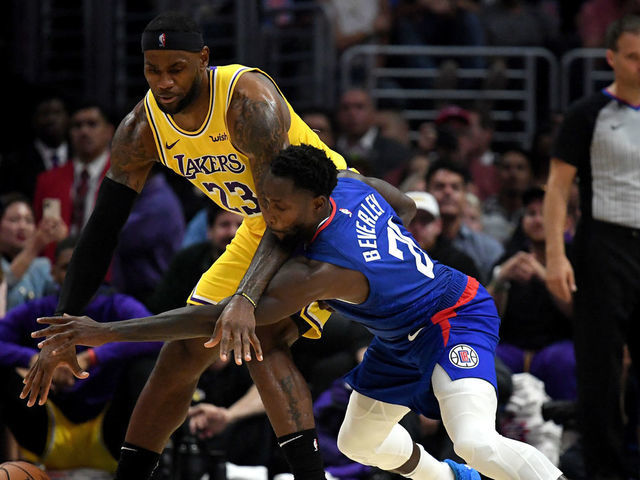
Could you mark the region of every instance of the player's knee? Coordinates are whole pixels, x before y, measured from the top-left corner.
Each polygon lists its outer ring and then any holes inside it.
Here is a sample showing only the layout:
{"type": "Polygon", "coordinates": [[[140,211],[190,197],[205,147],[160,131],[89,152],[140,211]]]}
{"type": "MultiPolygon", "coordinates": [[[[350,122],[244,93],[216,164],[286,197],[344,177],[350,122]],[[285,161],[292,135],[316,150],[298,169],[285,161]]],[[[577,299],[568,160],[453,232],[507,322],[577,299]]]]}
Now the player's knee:
{"type": "Polygon", "coordinates": [[[260,341],[264,356],[269,355],[272,351],[277,352],[288,352],[290,347],[299,336],[298,327],[289,317],[275,324],[257,328],[256,333],[260,341]]]}
{"type": "Polygon", "coordinates": [[[341,429],[338,435],[337,442],[338,449],[347,457],[354,461],[365,464],[368,464],[367,459],[371,453],[364,442],[361,442],[353,432],[347,432],[341,429]]]}
{"type": "Polygon", "coordinates": [[[182,340],[169,342],[164,345],[159,356],[154,369],[154,374],[160,374],[163,378],[172,380],[164,380],[168,384],[178,384],[183,382],[188,383],[199,378],[202,373],[217,357],[217,352],[213,352],[209,349],[204,348],[202,339],[193,339],[191,340],[182,340]]]}
{"type": "Polygon", "coordinates": [[[496,435],[489,432],[476,431],[470,432],[461,438],[454,439],[454,451],[470,465],[473,466],[476,462],[492,458],[496,450],[495,439],[496,435]]]}
{"type": "Polygon", "coordinates": [[[353,460],[363,464],[372,465],[370,459],[375,456],[376,449],[381,443],[382,439],[378,439],[376,435],[364,428],[366,421],[358,422],[350,422],[346,418],[338,432],[337,444],[338,448],[344,455],[353,460]]]}

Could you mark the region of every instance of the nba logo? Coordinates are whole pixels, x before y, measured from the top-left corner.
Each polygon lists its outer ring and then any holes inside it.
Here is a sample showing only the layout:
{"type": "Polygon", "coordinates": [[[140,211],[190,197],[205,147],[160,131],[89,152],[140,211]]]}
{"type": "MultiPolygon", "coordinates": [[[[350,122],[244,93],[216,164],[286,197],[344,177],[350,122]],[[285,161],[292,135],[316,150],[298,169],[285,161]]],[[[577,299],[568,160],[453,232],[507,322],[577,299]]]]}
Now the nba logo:
{"type": "Polygon", "coordinates": [[[161,33],[158,38],[160,48],[161,47],[166,47],[166,35],[165,33],[161,33]]]}
{"type": "Polygon", "coordinates": [[[467,369],[476,367],[479,363],[479,359],[477,353],[473,348],[468,345],[464,344],[460,344],[452,348],[450,352],[449,356],[451,363],[457,367],[467,369]]]}

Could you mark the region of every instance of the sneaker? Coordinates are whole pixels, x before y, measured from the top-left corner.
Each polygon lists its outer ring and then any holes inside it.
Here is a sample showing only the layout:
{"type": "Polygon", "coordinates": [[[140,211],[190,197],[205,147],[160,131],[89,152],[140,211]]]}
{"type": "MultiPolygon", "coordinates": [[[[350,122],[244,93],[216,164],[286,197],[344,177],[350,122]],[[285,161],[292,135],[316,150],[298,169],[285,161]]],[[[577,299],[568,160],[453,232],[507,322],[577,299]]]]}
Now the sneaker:
{"type": "Polygon", "coordinates": [[[480,480],[480,476],[478,472],[474,469],[464,464],[460,464],[453,461],[449,459],[444,460],[444,462],[447,463],[452,470],[454,474],[456,480],[480,480]]]}

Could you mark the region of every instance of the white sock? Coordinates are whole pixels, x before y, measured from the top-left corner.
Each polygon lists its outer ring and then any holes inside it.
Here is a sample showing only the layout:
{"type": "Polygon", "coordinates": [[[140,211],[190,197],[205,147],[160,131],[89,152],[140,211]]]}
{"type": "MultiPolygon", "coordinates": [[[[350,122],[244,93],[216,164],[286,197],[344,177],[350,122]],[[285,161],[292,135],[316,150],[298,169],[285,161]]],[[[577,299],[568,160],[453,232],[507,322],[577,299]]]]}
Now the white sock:
{"type": "Polygon", "coordinates": [[[402,476],[416,480],[454,480],[454,474],[450,467],[445,463],[439,461],[426,452],[422,446],[422,445],[417,444],[420,451],[420,458],[417,467],[411,472],[402,476]]]}

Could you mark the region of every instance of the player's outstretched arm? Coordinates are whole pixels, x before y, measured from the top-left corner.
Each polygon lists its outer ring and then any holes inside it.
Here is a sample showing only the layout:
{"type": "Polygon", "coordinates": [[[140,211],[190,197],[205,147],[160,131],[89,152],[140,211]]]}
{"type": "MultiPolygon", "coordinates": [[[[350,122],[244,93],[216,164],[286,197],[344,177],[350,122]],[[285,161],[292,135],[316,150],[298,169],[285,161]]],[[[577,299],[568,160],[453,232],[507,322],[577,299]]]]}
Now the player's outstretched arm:
{"type": "Polygon", "coordinates": [[[217,317],[226,304],[222,301],[219,305],[186,307],[166,312],[150,317],[103,323],[97,322],[88,317],[79,317],[66,315],[62,317],[42,317],[37,322],[50,325],[31,334],[32,338],[48,337],[38,345],[42,349],[37,360],[31,367],[24,380],[24,387],[20,395],[23,399],[29,397],[28,406],[34,405],[39,396],[39,405],[43,405],[47,398],[54,370],[61,365],[71,369],[78,378],[86,378],[87,374],[78,365],[75,352],[75,345],[98,346],[111,342],[166,341],[193,338],[208,337],[214,326],[217,317]]]}
{"type": "MultiPolygon", "coordinates": [[[[173,310],[149,317],[106,323],[95,322],[88,317],[75,317],[71,316],[42,318],[37,321],[50,326],[32,333],[33,338],[48,337],[39,344],[42,350],[38,360],[31,368],[25,379],[25,385],[20,398],[29,398],[28,405],[32,406],[40,395],[40,405],[46,401],[53,371],[60,364],[66,364],[77,375],[85,375],[75,361],[75,345],[97,346],[113,341],[164,341],[206,337],[214,330],[213,335],[205,345],[210,346],[220,343],[220,348],[228,355],[232,345],[236,362],[240,364],[247,355],[247,351],[253,346],[258,357],[262,356],[260,343],[255,334],[239,343],[237,338],[231,336],[229,329],[217,328],[216,321],[228,299],[214,306],[191,306],[173,310]]],[[[299,257],[292,259],[283,266],[273,279],[256,309],[258,325],[272,324],[298,311],[314,300],[340,298],[356,303],[364,301],[368,294],[367,282],[363,274],[326,263],[314,261],[299,257]]]]}
{"type": "Polygon", "coordinates": [[[171,341],[176,340],[208,337],[214,326],[218,316],[226,304],[226,300],[216,305],[198,306],[188,306],[161,313],[153,316],[112,322],[97,322],[86,316],[43,317],[38,319],[38,323],[50,325],[31,334],[33,338],[47,337],[37,345],[41,348],[48,347],[53,355],[57,355],[68,348],[82,345],[94,347],[113,342],[171,341]]]}
{"type": "MultiPolygon", "coordinates": [[[[249,158],[259,204],[264,205],[262,193],[262,182],[271,161],[280,150],[288,146],[288,132],[291,120],[287,104],[273,83],[265,76],[257,72],[247,72],[240,77],[233,91],[227,112],[227,123],[232,144],[249,158]]],[[[255,325],[254,308],[272,277],[290,256],[294,246],[283,244],[267,229],[247,271],[240,283],[237,292],[219,318],[218,325],[224,325],[223,331],[229,334],[237,344],[247,345],[255,335],[255,325]]],[[[246,348],[244,361],[251,361],[251,348],[246,348]]],[[[221,348],[220,355],[223,360],[227,360],[227,352],[221,348]]],[[[242,358],[236,358],[236,363],[242,363],[242,358]]],[[[263,360],[260,354],[257,360],[263,360]]]]}
{"type": "Polygon", "coordinates": [[[346,177],[355,178],[365,183],[378,191],[391,206],[399,217],[401,218],[406,228],[416,214],[416,206],[413,200],[398,189],[384,180],[377,178],[364,176],[349,170],[343,170],[338,173],[338,177],[346,177]]]}
{"type": "MultiPolygon", "coordinates": [[[[97,346],[116,341],[163,341],[207,337],[214,331],[206,346],[212,346],[220,342],[222,351],[228,356],[232,339],[236,362],[241,363],[243,358],[247,359],[247,352],[253,344],[258,358],[262,357],[260,342],[254,334],[244,337],[242,343],[238,343],[239,337],[232,337],[229,329],[216,329],[216,321],[227,303],[227,299],[217,305],[209,306],[189,306],[148,317],[113,322],[99,323],[85,316],[42,317],[37,322],[49,326],[30,335],[34,338],[48,337],[40,343],[41,353],[25,378],[21,399],[29,397],[28,405],[33,406],[40,396],[39,404],[43,405],[47,398],[54,369],[61,365],[67,365],[75,374],[86,376],[86,372],[82,372],[75,360],[75,345],[97,346]]],[[[328,276],[330,269],[312,268],[308,261],[292,259],[273,280],[269,295],[264,296],[257,310],[261,324],[273,323],[297,311],[316,297],[324,297],[327,285],[337,285],[329,281],[334,275],[328,276]]]]}
{"type": "MultiPolygon", "coordinates": [[[[236,362],[242,363],[252,345],[258,358],[262,356],[260,343],[255,333],[242,341],[237,337],[233,337],[229,324],[222,325],[218,318],[230,299],[226,299],[216,305],[184,307],[148,317],[105,323],[96,322],[90,318],[69,316],[39,318],[38,322],[49,326],[30,335],[34,338],[47,337],[38,347],[48,350],[50,356],[60,355],[76,345],[97,346],[111,342],[167,341],[211,336],[205,345],[210,347],[220,343],[220,347],[227,356],[233,348],[236,362]]],[[[358,303],[366,298],[366,291],[362,292],[362,274],[325,263],[312,261],[299,257],[288,261],[274,277],[256,310],[258,325],[266,325],[274,323],[297,312],[312,301],[340,297],[358,303]]]]}

